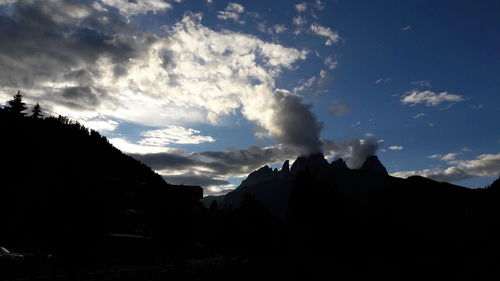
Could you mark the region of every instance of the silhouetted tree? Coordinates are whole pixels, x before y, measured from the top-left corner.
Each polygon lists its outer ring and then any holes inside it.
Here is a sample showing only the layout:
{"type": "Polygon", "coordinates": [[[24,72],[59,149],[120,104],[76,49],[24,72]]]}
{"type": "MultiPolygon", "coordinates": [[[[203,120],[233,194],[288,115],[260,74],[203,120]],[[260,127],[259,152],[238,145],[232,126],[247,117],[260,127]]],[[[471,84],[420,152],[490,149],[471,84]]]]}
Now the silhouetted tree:
{"type": "Polygon", "coordinates": [[[23,113],[23,111],[27,109],[27,108],[22,100],[22,95],[20,90],[18,90],[17,94],[13,96],[13,99],[7,102],[10,106],[9,111],[16,114],[24,116],[27,113],[23,113]]]}
{"type": "Polygon", "coordinates": [[[43,117],[43,114],[40,106],[39,103],[37,103],[32,110],[32,114],[31,117],[34,118],[38,118],[43,117]]]}
{"type": "Polygon", "coordinates": [[[213,200],[209,207],[211,212],[217,212],[219,211],[219,207],[217,201],[215,200],[213,200]]]}

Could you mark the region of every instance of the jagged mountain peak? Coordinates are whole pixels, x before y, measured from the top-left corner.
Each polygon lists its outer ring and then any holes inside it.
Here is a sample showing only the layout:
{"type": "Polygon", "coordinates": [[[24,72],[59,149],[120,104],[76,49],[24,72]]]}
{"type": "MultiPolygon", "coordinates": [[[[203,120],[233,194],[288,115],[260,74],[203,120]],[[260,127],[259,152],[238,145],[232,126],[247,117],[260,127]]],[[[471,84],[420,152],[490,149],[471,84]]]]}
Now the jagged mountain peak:
{"type": "Polygon", "coordinates": [[[316,154],[312,154],[308,156],[299,156],[294,162],[291,168],[291,174],[294,175],[300,172],[307,170],[321,170],[327,167],[328,167],[328,161],[327,161],[322,153],[318,153],[316,154]]]}
{"type": "Polygon", "coordinates": [[[338,158],[331,162],[330,166],[334,169],[339,169],[344,170],[349,169],[347,165],[346,164],[345,160],[342,159],[342,158],[338,158]]]}
{"type": "Polygon", "coordinates": [[[290,169],[289,160],[288,160],[284,161],[284,162],[280,171],[283,174],[288,174],[290,173],[290,169]]]}
{"type": "Polygon", "coordinates": [[[360,169],[362,170],[366,170],[375,173],[388,175],[388,173],[386,169],[375,154],[371,156],[368,156],[360,169]]]}

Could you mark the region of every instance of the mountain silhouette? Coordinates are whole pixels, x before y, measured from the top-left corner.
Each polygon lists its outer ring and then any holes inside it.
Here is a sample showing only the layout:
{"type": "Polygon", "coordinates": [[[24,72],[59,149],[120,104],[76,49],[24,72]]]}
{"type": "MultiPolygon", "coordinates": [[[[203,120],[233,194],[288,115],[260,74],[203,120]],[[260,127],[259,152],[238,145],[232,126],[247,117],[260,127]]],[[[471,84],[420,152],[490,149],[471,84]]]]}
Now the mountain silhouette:
{"type": "Polygon", "coordinates": [[[202,200],[207,206],[214,200],[223,205],[229,205],[238,206],[246,193],[262,203],[276,215],[283,218],[288,209],[288,202],[293,186],[298,174],[304,173],[310,176],[319,182],[338,185],[338,188],[344,191],[348,197],[362,197],[369,196],[370,190],[363,191],[357,186],[366,186],[365,182],[369,182],[376,189],[382,188],[377,186],[386,184],[395,178],[389,177],[386,169],[375,155],[369,156],[360,169],[350,169],[342,158],[338,158],[330,163],[325,159],[324,155],[319,153],[306,156],[301,156],[296,159],[290,169],[288,160],[286,160],[280,170],[272,169],[267,165],[249,174],[247,178],[234,190],[223,196],[213,196],[207,197],[202,200]],[[355,194],[349,195],[355,191],[355,194]]]}
{"type": "MultiPolygon", "coordinates": [[[[239,210],[253,200],[262,205],[254,210],[266,208],[285,225],[285,230],[271,232],[264,238],[255,238],[245,232],[237,232],[240,237],[227,243],[234,246],[240,243],[248,244],[252,241],[252,250],[265,252],[275,257],[259,245],[271,241],[290,256],[281,257],[285,264],[294,264],[290,278],[309,279],[321,279],[335,273],[339,280],[494,280],[500,276],[500,191],[500,179],[495,180],[488,188],[471,189],[414,175],[406,179],[390,176],[376,155],[369,156],[359,169],[349,169],[344,160],[340,158],[328,163],[321,154],[298,157],[288,172],[288,160],[280,171],[265,166],[251,173],[238,188],[222,197],[203,198],[204,203],[208,204],[214,200],[229,210],[239,210]],[[480,277],[476,272],[485,272],[480,277]]],[[[261,226],[259,234],[270,226],[261,226]]],[[[276,260],[266,270],[272,271],[276,260]]]]}

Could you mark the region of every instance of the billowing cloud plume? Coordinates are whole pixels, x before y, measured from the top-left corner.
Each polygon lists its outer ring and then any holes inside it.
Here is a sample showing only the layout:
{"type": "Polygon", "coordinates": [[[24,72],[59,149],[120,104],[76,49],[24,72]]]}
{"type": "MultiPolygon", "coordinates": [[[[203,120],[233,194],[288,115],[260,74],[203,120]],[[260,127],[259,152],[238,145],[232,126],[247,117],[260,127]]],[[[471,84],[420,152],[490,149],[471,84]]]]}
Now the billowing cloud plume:
{"type": "Polygon", "coordinates": [[[437,93],[430,91],[424,91],[418,92],[420,91],[412,90],[409,94],[405,96],[401,99],[401,103],[406,104],[414,105],[422,103],[426,104],[426,106],[436,106],[442,103],[447,102],[460,102],[465,100],[464,96],[449,93],[445,92],[437,93]]]}
{"type": "Polygon", "coordinates": [[[350,168],[360,168],[368,156],[371,156],[376,154],[379,147],[379,141],[372,139],[365,140],[357,139],[352,139],[348,141],[340,142],[325,140],[323,142],[323,150],[326,155],[331,155],[335,157],[341,157],[348,161],[350,168]]]}
{"type": "Polygon", "coordinates": [[[454,155],[447,154],[443,156],[441,155],[435,157],[447,161],[450,166],[444,169],[427,169],[415,171],[402,171],[391,174],[394,176],[407,178],[408,176],[418,175],[441,181],[446,181],[451,182],[478,177],[498,177],[500,174],[500,153],[498,154],[483,154],[476,157],[476,159],[470,160],[454,160],[454,155]]]}

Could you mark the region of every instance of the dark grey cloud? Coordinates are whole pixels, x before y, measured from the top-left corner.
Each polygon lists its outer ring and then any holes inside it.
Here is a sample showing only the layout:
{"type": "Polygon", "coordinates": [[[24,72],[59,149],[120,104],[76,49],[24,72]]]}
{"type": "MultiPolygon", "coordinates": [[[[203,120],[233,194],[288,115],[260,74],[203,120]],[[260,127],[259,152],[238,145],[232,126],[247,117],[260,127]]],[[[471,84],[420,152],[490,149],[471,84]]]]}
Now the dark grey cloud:
{"type": "Polygon", "coordinates": [[[156,170],[166,170],[170,169],[175,170],[199,169],[204,171],[205,175],[210,175],[215,177],[244,175],[267,164],[297,157],[295,149],[278,146],[263,148],[255,146],[251,146],[245,149],[228,148],[224,151],[212,151],[194,152],[189,154],[181,153],[168,153],[128,154],[156,170]]]}
{"type": "Polygon", "coordinates": [[[215,179],[209,176],[199,175],[194,174],[190,173],[186,173],[188,174],[176,175],[164,176],[163,178],[168,182],[174,184],[195,185],[203,187],[218,186],[224,186],[230,184],[228,181],[220,179],[215,179]]]}
{"type": "MultiPolygon", "coordinates": [[[[244,149],[228,148],[223,151],[207,151],[187,153],[181,151],[169,153],[131,154],[130,155],[156,170],[161,171],[175,172],[175,176],[165,176],[166,180],[173,183],[177,183],[199,185],[206,187],[215,186],[223,186],[228,184],[228,182],[220,178],[246,176],[251,172],[265,165],[288,160],[294,160],[298,155],[297,150],[293,147],[280,145],[276,146],[263,148],[255,146],[250,146],[244,149]]],[[[376,140],[366,140],[352,139],[347,141],[339,142],[327,140],[322,140],[321,143],[323,150],[327,154],[345,158],[348,162],[351,168],[359,168],[368,156],[375,155],[378,148],[378,144],[376,140]]]]}
{"type": "Polygon", "coordinates": [[[275,116],[273,123],[279,128],[279,133],[271,136],[279,142],[296,148],[300,154],[305,155],[321,152],[321,145],[320,134],[323,126],[322,123],[318,122],[311,110],[311,105],[305,104],[301,96],[290,94],[285,92],[277,91],[276,96],[278,100],[275,116]]]}
{"type": "Polygon", "coordinates": [[[135,57],[145,48],[157,40],[155,36],[139,32],[129,25],[123,22],[118,15],[96,9],[90,3],[84,4],[66,0],[48,1],[38,1],[20,0],[12,5],[11,13],[0,15],[0,86],[4,88],[17,89],[23,89],[30,95],[34,92],[45,91],[44,99],[57,103],[77,106],[94,106],[99,103],[98,99],[107,98],[101,91],[92,88],[94,79],[100,78],[104,74],[99,71],[98,62],[100,58],[105,57],[116,65],[114,76],[122,75],[127,72],[125,65],[130,59],[135,57]],[[47,82],[52,83],[59,83],[73,86],[57,90],[47,86],[47,82]],[[59,98],[64,97],[72,97],[68,100],[59,98]]]}
{"type": "Polygon", "coordinates": [[[182,169],[191,168],[200,164],[201,161],[192,156],[172,153],[150,153],[148,154],[131,154],[129,155],[139,160],[152,168],[156,170],[171,169],[182,169]]]}

